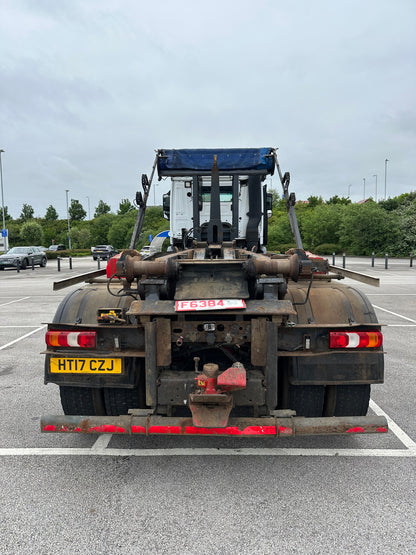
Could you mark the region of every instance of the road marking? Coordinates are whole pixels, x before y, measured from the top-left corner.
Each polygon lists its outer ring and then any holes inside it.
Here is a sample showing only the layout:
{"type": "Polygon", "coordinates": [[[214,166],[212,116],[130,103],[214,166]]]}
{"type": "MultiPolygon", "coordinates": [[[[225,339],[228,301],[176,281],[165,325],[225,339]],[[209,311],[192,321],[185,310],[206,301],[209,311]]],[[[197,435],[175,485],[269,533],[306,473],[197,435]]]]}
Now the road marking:
{"type": "Polygon", "coordinates": [[[20,326],[12,325],[0,325],[0,329],[10,329],[19,328],[17,329],[26,328],[36,328],[39,326],[35,325],[18,325],[20,326]]]}
{"type": "Polygon", "coordinates": [[[416,327],[416,324],[383,324],[383,326],[388,327],[416,327]]]}
{"type": "MultiPolygon", "coordinates": [[[[370,400],[370,408],[379,416],[384,416],[388,421],[390,430],[402,443],[407,449],[360,449],[342,448],[338,449],[314,448],[286,448],[282,447],[270,448],[264,448],[260,446],[252,448],[209,448],[162,448],[148,449],[144,448],[130,449],[107,448],[114,434],[100,434],[91,448],[0,448],[0,456],[115,456],[149,457],[168,456],[300,456],[349,457],[381,457],[416,458],[416,444],[373,400],[370,400]]],[[[289,437],[280,441],[290,442],[289,437]]]]}
{"type": "Polygon", "coordinates": [[[30,298],[30,296],[28,296],[26,297],[11,301],[1,304],[0,303],[0,307],[1,307],[18,302],[23,301],[21,300],[26,300],[30,298]]]}
{"type": "Polygon", "coordinates": [[[376,305],[373,305],[373,307],[379,310],[386,312],[390,314],[398,317],[407,320],[416,324],[416,320],[409,318],[391,311],[383,308],[376,305]]]}
{"type": "Polygon", "coordinates": [[[46,328],[46,324],[42,326],[14,340],[0,347],[0,350],[6,349],[8,347],[32,335],[33,334],[46,328]]]}
{"type": "Polygon", "coordinates": [[[370,399],[370,408],[379,416],[384,416],[388,422],[389,428],[408,449],[416,451],[416,443],[395,423],[374,401],[370,399]]]}

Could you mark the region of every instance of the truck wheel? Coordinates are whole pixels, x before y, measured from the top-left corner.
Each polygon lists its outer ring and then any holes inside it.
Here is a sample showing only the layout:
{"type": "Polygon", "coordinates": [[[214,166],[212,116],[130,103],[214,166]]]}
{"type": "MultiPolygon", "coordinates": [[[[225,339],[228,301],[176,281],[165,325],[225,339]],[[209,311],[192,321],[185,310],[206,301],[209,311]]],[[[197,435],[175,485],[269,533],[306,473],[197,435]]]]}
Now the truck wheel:
{"type": "Polygon", "coordinates": [[[60,386],[60,394],[62,407],[65,415],[83,415],[102,416],[106,414],[103,399],[102,389],[96,388],[69,386],[60,386]]]}
{"type": "Polygon", "coordinates": [[[321,417],[323,412],[324,398],[324,386],[314,385],[297,386],[289,385],[289,408],[296,411],[296,416],[311,417],[321,417]]]}
{"type": "Polygon", "coordinates": [[[368,410],[370,397],[370,391],[371,389],[369,384],[361,384],[359,385],[349,385],[327,386],[326,391],[325,407],[324,416],[365,416],[368,410]]]}
{"type": "Polygon", "coordinates": [[[139,398],[138,388],[131,389],[121,388],[104,388],[104,394],[105,406],[107,415],[116,416],[128,414],[129,409],[141,408],[141,404],[139,398]]]}

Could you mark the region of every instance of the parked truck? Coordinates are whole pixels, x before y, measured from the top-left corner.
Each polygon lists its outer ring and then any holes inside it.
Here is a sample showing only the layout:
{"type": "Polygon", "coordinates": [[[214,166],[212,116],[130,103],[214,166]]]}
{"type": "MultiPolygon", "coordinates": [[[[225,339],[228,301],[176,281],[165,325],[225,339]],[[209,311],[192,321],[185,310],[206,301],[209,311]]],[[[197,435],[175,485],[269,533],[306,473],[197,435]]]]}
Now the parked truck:
{"type": "Polygon", "coordinates": [[[345,275],[377,286],[376,279],[338,268],[304,250],[296,219],[294,194],[289,192],[290,173],[282,174],[274,148],[158,150],[150,177],[142,176],[143,192],[137,193],[138,216],[129,248],[109,260],[106,269],[58,282],[55,289],[83,282],[63,299],[46,334],[45,383],[58,384],[64,415],[42,416],[41,429],[45,432],[58,432],[248,436],[287,436],[317,434],[345,434],[388,431],[385,417],[367,416],[371,384],[382,384],[384,371],[381,327],[367,297],[356,288],[340,283],[345,275]],[[170,220],[170,244],[167,251],[144,256],[134,249],[139,239],[149,191],[157,169],[159,179],[171,178],[171,189],[163,197],[164,216],[170,220]],[[267,178],[278,171],[296,247],[285,253],[267,252],[267,225],[272,209],[272,194],[267,191],[267,178]]]}

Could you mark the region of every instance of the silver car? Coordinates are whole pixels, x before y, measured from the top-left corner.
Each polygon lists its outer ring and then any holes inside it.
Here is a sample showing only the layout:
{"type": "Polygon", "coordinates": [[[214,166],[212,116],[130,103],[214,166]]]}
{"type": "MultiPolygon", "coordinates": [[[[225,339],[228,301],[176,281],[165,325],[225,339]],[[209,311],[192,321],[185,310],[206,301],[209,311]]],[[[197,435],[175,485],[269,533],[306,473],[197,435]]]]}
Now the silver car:
{"type": "Polygon", "coordinates": [[[18,264],[21,269],[25,269],[33,264],[45,267],[47,263],[47,258],[44,252],[39,247],[31,246],[23,246],[19,247],[13,247],[6,253],[0,256],[0,270],[3,270],[8,267],[17,268],[18,264]]]}

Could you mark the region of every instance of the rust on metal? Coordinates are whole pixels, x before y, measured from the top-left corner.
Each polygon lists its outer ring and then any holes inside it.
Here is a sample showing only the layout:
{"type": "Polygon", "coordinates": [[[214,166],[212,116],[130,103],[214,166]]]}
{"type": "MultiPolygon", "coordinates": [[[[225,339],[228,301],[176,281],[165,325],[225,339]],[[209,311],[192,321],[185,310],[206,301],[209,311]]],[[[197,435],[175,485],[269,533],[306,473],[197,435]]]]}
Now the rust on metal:
{"type": "Polygon", "coordinates": [[[360,272],[357,272],[336,266],[332,265],[329,265],[329,269],[342,276],[348,278],[353,279],[373,286],[380,287],[380,279],[360,272]]]}
{"type": "Polygon", "coordinates": [[[73,277],[64,279],[53,283],[53,289],[54,291],[62,289],[78,283],[85,282],[97,277],[102,276],[106,274],[106,269],[101,269],[99,270],[93,271],[75,276],[73,277]]]}
{"type": "Polygon", "coordinates": [[[157,366],[169,366],[172,360],[171,351],[171,323],[169,319],[163,318],[156,318],[156,341],[157,345],[156,352],[156,362],[157,366]]]}
{"type": "Polygon", "coordinates": [[[255,366],[265,366],[267,361],[266,352],[266,318],[256,318],[251,321],[251,363],[255,366]]]}
{"type": "MultiPolygon", "coordinates": [[[[164,417],[155,415],[141,416],[130,415],[115,417],[97,416],[93,417],[60,415],[61,416],[43,416],[41,420],[41,432],[100,434],[104,433],[153,435],[157,434],[184,435],[198,435],[198,427],[193,422],[192,418],[180,418],[164,417]]],[[[244,430],[251,427],[268,428],[275,428],[273,435],[284,437],[316,435],[344,435],[374,433],[388,433],[388,426],[386,418],[382,416],[368,416],[364,417],[335,417],[313,418],[294,417],[230,418],[224,432],[229,429],[244,430]]]]}
{"type": "MultiPolygon", "coordinates": [[[[274,300],[265,299],[261,300],[246,300],[246,309],[239,309],[235,311],[231,309],[226,311],[227,315],[231,315],[239,313],[256,316],[262,315],[266,316],[283,315],[295,315],[296,313],[290,300],[274,300]]],[[[175,301],[167,300],[138,300],[132,302],[127,312],[127,316],[153,316],[156,314],[160,316],[178,315],[175,309],[175,301]]],[[[198,314],[212,314],[212,311],[199,311],[198,314]]]]}

